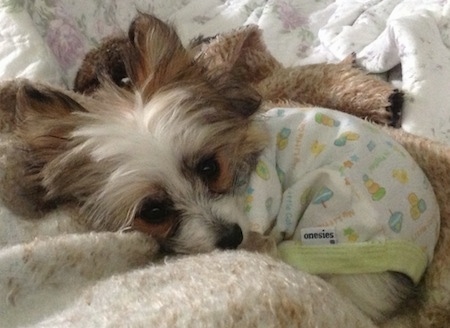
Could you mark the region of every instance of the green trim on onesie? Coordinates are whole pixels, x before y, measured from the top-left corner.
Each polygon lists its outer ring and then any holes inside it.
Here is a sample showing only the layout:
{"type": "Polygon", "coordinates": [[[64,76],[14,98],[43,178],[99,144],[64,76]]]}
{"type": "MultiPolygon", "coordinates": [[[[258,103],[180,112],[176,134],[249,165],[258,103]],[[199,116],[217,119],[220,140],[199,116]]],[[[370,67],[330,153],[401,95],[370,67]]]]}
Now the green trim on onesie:
{"type": "Polygon", "coordinates": [[[416,285],[419,281],[427,266],[428,261],[426,255],[421,248],[412,242],[401,240],[390,240],[383,242],[359,243],[349,243],[333,245],[307,246],[301,244],[300,241],[289,240],[281,242],[278,246],[278,253],[281,259],[294,267],[306,272],[313,274],[346,274],[373,273],[389,271],[393,271],[403,273],[410,277],[416,285]]]}

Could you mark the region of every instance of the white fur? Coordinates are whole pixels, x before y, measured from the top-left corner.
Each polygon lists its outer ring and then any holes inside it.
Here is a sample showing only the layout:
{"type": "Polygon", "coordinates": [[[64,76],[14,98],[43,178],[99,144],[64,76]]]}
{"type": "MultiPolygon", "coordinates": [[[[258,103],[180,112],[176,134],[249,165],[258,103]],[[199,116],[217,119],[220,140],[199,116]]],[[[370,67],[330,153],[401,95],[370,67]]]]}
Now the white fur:
{"type": "Polygon", "coordinates": [[[180,87],[154,96],[147,104],[143,104],[142,99],[136,93],[136,104],[132,111],[119,107],[110,108],[106,115],[102,109],[97,113],[84,113],[78,114],[88,122],[72,133],[73,139],[82,141],[71,152],[71,157],[76,157],[85,152],[100,167],[104,166],[107,171],[107,179],[102,188],[88,199],[83,207],[96,227],[123,230],[128,229],[142,200],[151,195],[153,189],[162,187],[169,195],[174,202],[182,217],[177,238],[171,246],[172,250],[183,253],[192,253],[210,251],[216,247],[218,227],[222,224],[238,224],[245,230],[245,216],[239,209],[243,207],[240,197],[232,193],[212,198],[206,187],[199,183],[193,183],[181,172],[183,157],[197,157],[202,155],[202,150],[219,124],[219,130],[222,123],[211,125],[199,124],[203,111],[196,109],[195,113],[187,112],[192,109],[181,106],[193,94],[180,87]]]}

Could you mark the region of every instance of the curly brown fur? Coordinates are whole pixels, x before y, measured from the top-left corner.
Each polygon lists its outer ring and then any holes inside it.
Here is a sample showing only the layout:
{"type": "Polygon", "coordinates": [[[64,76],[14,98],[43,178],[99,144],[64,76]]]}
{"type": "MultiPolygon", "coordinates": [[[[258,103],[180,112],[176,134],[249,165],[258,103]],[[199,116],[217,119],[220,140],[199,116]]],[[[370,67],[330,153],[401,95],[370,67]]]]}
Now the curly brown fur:
{"type": "Polygon", "coordinates": [[[340,110],[379,124],[399,127],[404,94],[390,84],[376,76],[368,74],[355,65],[355,54],[351,54],[339,64],[318,64],[289,67],[284,67],[270,54],[262,40],[262,32],[255,26],[248,26],[216,37],[198,53],[197,57],[206,67],[215,69],[219,67],[225,72],[235,66],[239,66],[241,78],[255,87],[265,101],[277,103],[295,102],[300,104],[317,106],[340,110]]]}
{"type": "Polygon", "coordinates": [[[265,79],[257,84],[257,88],[265,99],[275,102],[286,99],[300,103],[335,109],[382,124],[397,125],[399,121],[400,112],[402,105],[402,94],[391,86],[375,77],[365,74],[359,69],[350,64],[350,60],[346,60],[338,64],[320,64],[279,69],[272,74],[270,79],[265,79]],[[286,74],[290,77],[289,82],[284,83],[286,74]]]}
{"type": "MultiPolygon", "coordinates": [[[[289,101],[307,105],[319,106],[338,110],[358,116],[383,125],[398,126],[400,121],[403,98],[403,93],[388,83],[375,76],[367,74],[355,65],[355,55],[353,54],[339,64],[319,64],[291,67],[283,67],[266,49],[261,36],[261,31],[255,26],[249,26],[224,34],[220,34],[211,38],[200,37],[193,40],[190,45],[190,51],[196,56],[197,61],[209,69],[212,68],[226,72],[233,68],[240,79],[253,85],[259,92],[265,101],[278,102],[289,101]]],[[[75,79],[74,90],[83,93],[90,94],[97,88],[99,75],[106,74],[118,85],[122,85],[125,78],[123,61],[126,56],[127,42],[125,38],[117,37],[104,42],[97,48],[90,51],[86,56],[75,79]]]]}

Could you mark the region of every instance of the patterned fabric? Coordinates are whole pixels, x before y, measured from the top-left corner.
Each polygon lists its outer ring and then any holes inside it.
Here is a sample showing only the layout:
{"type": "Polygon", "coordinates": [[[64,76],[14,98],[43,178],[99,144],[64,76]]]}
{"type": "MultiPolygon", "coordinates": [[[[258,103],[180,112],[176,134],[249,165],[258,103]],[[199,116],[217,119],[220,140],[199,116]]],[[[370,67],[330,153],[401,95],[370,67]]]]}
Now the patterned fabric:
{"type": "Polygon", "coordinates": [[[312,273],[348,273],[375,272],[391,270],[406,273],[417,283],[432,257],[439,231],[439,209],[430,183],[420,168],[403,148],[373,125],[343,113],[319,108],[303,110],[276,108],[269,111],[265,117],[272,142],[259,161],[249,187],[246,208],[253,230],[263,233],[269,230],[278,242],[281,255],[287,262],[312,273]]]}

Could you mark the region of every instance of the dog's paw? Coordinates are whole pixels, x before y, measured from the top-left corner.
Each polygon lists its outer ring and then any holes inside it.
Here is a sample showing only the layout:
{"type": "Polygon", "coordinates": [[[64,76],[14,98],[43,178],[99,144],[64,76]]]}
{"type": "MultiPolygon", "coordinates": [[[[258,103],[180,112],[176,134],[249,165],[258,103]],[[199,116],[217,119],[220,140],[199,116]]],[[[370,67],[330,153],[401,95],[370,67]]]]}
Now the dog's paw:
{"type": "Polygon", "coordinates": [[[356,59],[356,52],[352,52],[344,58],[341,63],[342,65],[346,65],[354,68],[358,68],[358,65],[356,59]]]}
{"type": "Polygon", "coordinates": [[[386,111],[391,114],[390,115],[390,121],[387,125],[394,127],[399,127],[403,107],[404,99],[404,93],[397,89],[394,89],[392,93],[389,96],[388,100],[390,105],[386,107],[386,111]]]}
{"type": "Polygon", "coordinates": [[[385,88],[386,92],[374,93],[373,97],[368,96],[365,100],[364,99],[366,108],[372,108],[365,114],[363,110],[360,113],[362,117],[371,122],[382,125],[394,127],[400,127],[402,110],[404,99],[404,93],[397,89],[389,89],[385,88]]]}
{"type": "Polygon", "coordinates": [[[269,236],[265,236],[261,234],[256,232],[250,231],[246,237],[244,241],[239,247],[239,249],[266,254],[277,259],[278,255],[277,247],[275,239],[269,236]]]}

